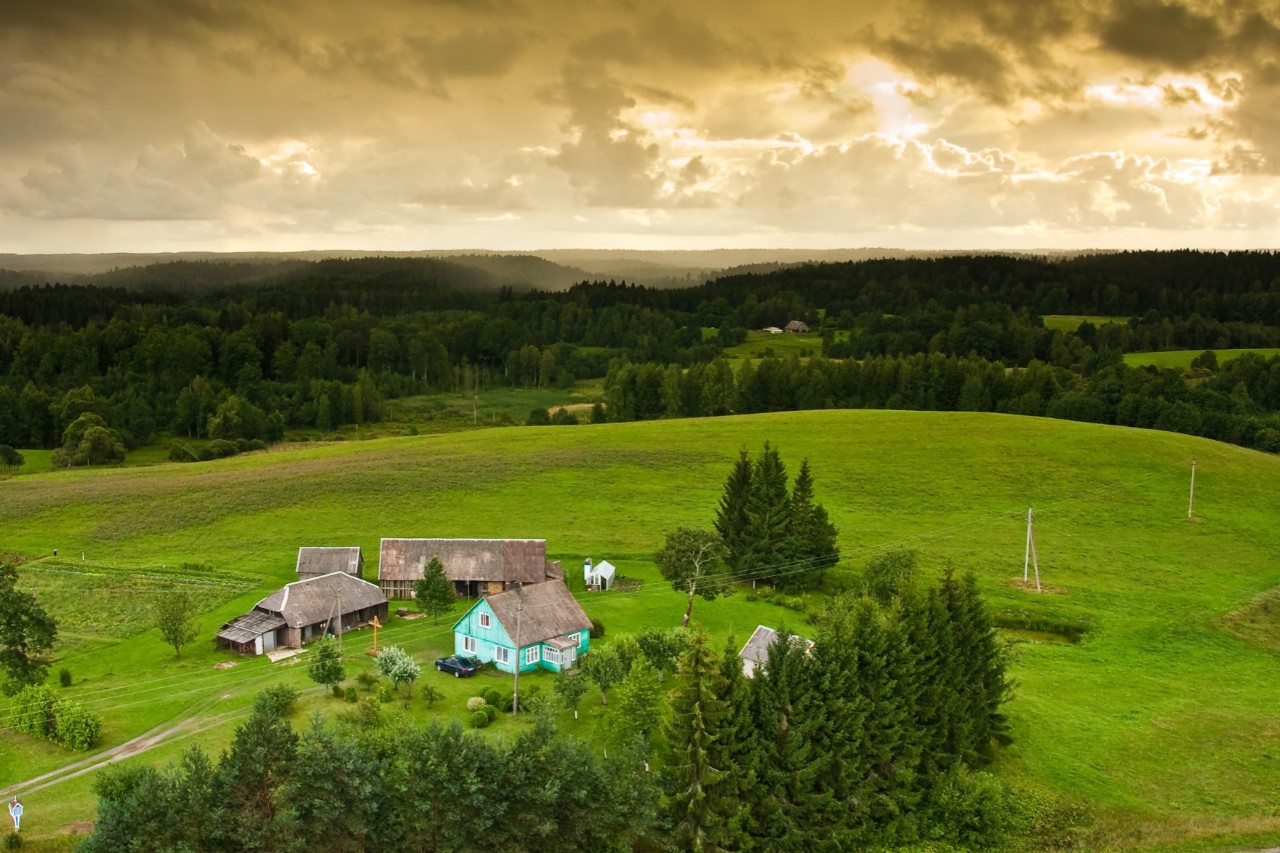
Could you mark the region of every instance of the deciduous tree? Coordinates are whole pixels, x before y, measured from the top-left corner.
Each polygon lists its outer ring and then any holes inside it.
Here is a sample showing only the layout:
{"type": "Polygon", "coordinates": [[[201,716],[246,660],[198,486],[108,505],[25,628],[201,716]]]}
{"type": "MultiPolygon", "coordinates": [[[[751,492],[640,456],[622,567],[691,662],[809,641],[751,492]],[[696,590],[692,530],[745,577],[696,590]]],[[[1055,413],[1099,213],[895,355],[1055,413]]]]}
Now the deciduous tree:
{"type": "Polygon", "coordinates": [[[49,664],[44,655],[52,648],[57,638],[57,623],[40,605],[33,594],[16,589],[18,575],[15,566],[0,564],[0,666],[6,679],[0,689],[7,695],[12,695],[25,686],[43,682],[49,664]]]}
{"type": "Polygon", "coordinates": [[[198,635],[199,630],[193,621],[195,614],[195,603],[187,592],[181,589],[174,589],[165,594],[154,607],[153,619],[165,642],[175,649],[175,658],[180,658],[180,649],[194,640],[198,635]]]}
{"type": "Polygon", "coordinates": [[[679,626],[687,627],[692,613],[695,596],[700,595],[707,600],[713,600],[720,596],[733,594],[733,587],[724,562],[726,555],[725,547],[718,534],[710,531],[679,527],[667,535],[662,549],[655,554],[655,562],[664,578],[668,580],[675,591],[688,593],[688,605],[679,626]]]}

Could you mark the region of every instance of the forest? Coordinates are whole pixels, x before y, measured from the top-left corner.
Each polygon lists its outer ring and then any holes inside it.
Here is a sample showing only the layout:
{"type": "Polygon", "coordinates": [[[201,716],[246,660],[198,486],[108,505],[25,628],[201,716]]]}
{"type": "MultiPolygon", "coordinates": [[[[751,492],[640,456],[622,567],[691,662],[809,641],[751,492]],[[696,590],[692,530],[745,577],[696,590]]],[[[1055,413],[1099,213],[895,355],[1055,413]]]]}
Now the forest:
{"type": "Polygon", "coordinates": [[[1212,253],[1183,251],[1103,254],[1061,259],[991,255],[808,264],[717,278],[697,286],[666,289],[588,280],[558,292],[513,288],[480,269],[434,258],[381,258],[263,263],[181,262],[115,270],[75,283],[23,284],[0,290],[0,446],[62,449],[67,464],[109,460],[161,433],[241,443],[278,440],[289,430],[379,421],[389,399],[442,391],[469,393],[498,386],[566,388],[583,379],[605,379],[605,418],[621,420],[835,407],[993,411],[1175,430],[1275,452],[1280,448],[1280,359],[1249,355],[1220,365],[1207,356],[1191,373],[1124,366],[1125,352],[1280,347],[1280,256],[1266,252],[1212,253]],[[813,327],[814,358],[731,360],[725,354],[751,331],[797,319],[813,327]],[[1091,316],[1070,330],[1047,327],[1043,318],[1057,314],[1091,316]]]}

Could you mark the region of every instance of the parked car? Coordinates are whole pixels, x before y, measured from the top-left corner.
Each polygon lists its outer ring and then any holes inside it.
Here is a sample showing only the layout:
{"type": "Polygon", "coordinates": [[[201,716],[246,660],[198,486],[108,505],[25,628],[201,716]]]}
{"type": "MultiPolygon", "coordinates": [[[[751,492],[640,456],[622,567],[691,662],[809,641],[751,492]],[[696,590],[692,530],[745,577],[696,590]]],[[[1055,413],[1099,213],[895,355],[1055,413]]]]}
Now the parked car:
{"type": "Polygon", "coordinates": [[[435,663],[437,671],[450,672],[456,677],[470,676],[476,673],[479,668],[477,662],[454,655],[446,658],[437,659],[435,663]]]}

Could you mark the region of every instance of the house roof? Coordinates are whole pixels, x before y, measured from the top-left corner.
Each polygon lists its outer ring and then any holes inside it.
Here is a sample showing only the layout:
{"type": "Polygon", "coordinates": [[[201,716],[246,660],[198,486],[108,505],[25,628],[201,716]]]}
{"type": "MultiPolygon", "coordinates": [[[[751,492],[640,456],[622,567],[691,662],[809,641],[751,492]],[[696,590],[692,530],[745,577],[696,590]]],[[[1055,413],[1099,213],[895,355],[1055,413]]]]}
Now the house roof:
{"type": "Polygon", "coordinates": [[[321,575],[340,571],[360,578],[363,564],[361,549],[357,547],[299,547],[296,569],[298,574],[321,575]]]}
{"type": "Polygon", "coordinates": [[[381,589],[376,585],[342,572],[334,572],[326,575],[307,578],[290,583],[258,602],[256,610],[278,615],[291,627],[299,627],[324,621],[332,616],[336,617],[362,609],[385,604],[387,600],[381,589]]]}
{"type": "Polygon", "coordinates": [[[563,582],[555,579],[486,597],[485,601],[509,636],[522,647],[542,642],[577,631],[590,629],[591,621],[563,582]],[[517,639],[517,621],[520,635],[517,639]]]}
{"type": "Polygon", "coordinates": [[[790,331],[798,331],[802,330],[807,331],[809,330],[809,326],[801,320],[792,320],[786,324],[785,330],[790,331]]]}
{"type": "Polygon", "coordinates": [[[433,556],[441,559],[447,577],[454,581],[498,581],[534,584],[542,582],[547,577],[546,540],[540,539],[382,539],[378,576],[380,580],[416,580],[422,578],[425,565],[433,556]]]}
{"type": "Polygon", "coordinates": [[[260,611],[251,611],[232,620],[224,625],[217,637],[233,642],[242,644],[254,641],[257,637],[285,626],[285,620],[277,615],[265,613],[260,611]]]}
{"type": "Polygon", "coordinates": [[[615,577],[616,569],[612,564],[605,560],[594,566],[592,573],[595,576],[601,576],[611,578],[615,577]]]}
{"type": "MultiPolygon", "coordinates": [[[[766,626],[760,625],[755,630],[739,653],[739,659],[748,660],[758,665],[767,664],[769,648],[780,637],[776,630],[766,626]]],[[[814,642],[801,638],[797,638],[808,647],[812,647],[814,642]]]]}

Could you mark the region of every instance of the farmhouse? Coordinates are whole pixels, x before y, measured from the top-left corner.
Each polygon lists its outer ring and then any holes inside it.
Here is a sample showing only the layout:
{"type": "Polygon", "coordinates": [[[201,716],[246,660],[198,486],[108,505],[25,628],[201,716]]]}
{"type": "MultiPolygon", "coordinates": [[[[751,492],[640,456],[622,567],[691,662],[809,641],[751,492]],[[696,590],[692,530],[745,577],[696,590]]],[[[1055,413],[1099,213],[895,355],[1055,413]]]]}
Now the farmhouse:
{"type": "Polygon", "coordinates": [[[387,539],[381,539],[378,584],[389,598],[411,599],[413,583],[423,577],[425,565],[433,558],[440,558],[445,574],[454,583],[457,594],[462,597],[476,597],[504,592],[514,585],[539,584],[550,578],[563,578],[560,563],[546,559],[546,539],[387,539]]]}
{"type": "Polygon", "coordinates": [[[334,572],[343,572],[357,578],[363,578],[363,561],[362,552],[359,547],[300,547],[298,554],[296,571],[300,579],[328,574],[334,572]]]}
{"type": "Polygon", "coordinates": [[[258,602],[252,611],[225,624],[217,636],[218,645],[241,654],[261,654],[280,648],[299,648],[305,643],[329,633],[338,634],[376,618],[385,620],[388,612],[387,598],[376,585],[339,571],[293,582],[258,602]]]}
{"type": "Polygon", "coordinates": [[[785,327],[785,331],[793,333],[807,333],[810,331],[810,327],[802,321],[798,320],[791,320],[785,327]]]}
{"type": "Polygon", "coordinates": [[[544,583],[514,589],[485,598],[475,604],[454,626],[456,654],[486,662],[492,661],[498,669],[514,673],[517,660],[522,672],[542,668],[558,672],[572,667],[580,655],[588,651],[591,622],[562,581],[550,580],[544,583]]]}
{"type": "MultiPolygon", "coordinates": [[[[753,677],[757,668],[762,668],[767,664],[769,649],[780,637],[776,630],[766,626],[760,625],[755,630],[739,653],[739,657],[742,662],[744,676],[753,677]]],[[[811,649],[815,643],[804,638],[794,637],[796,641],[804,643],[807,649],[811,649]]]]}

